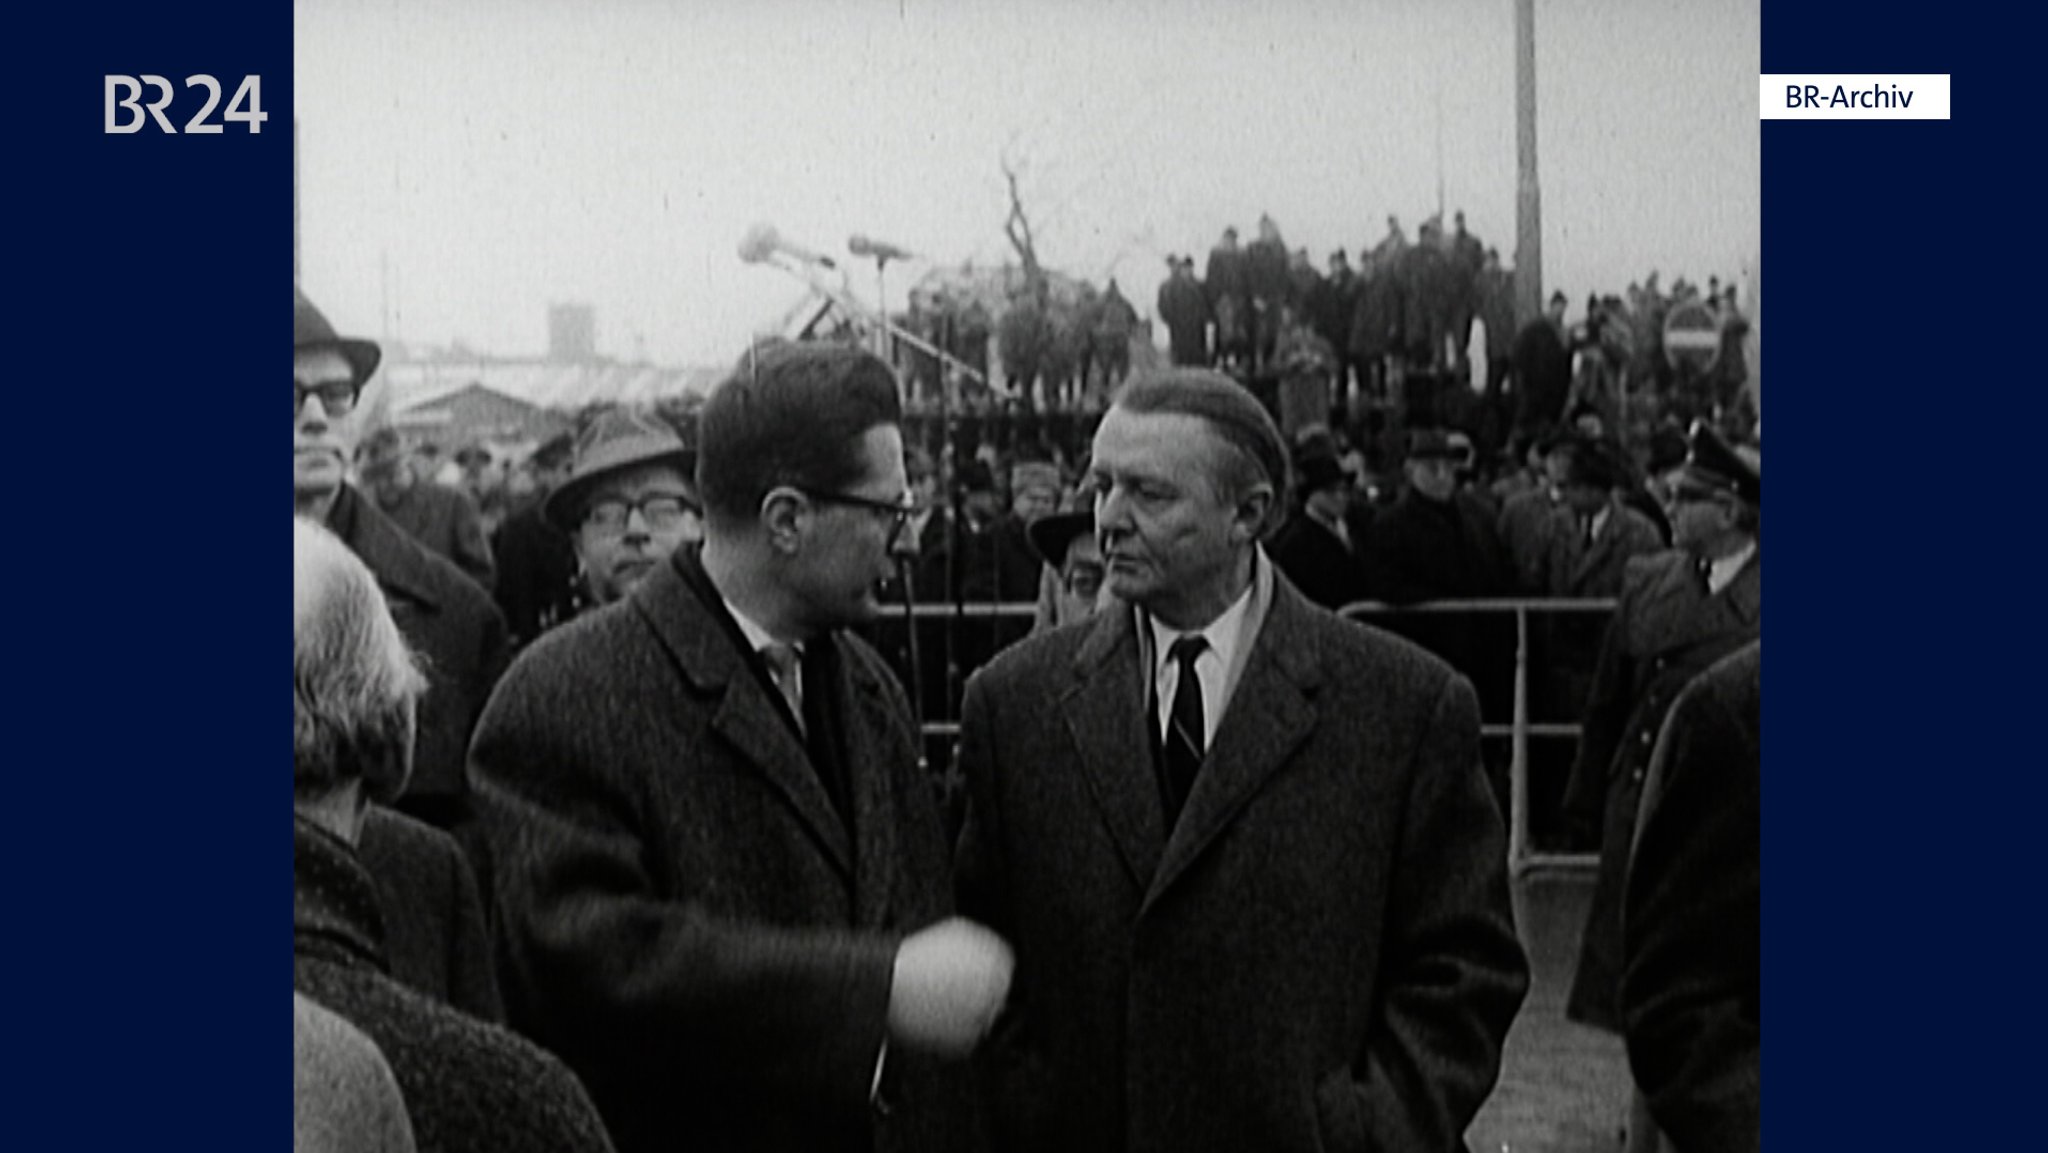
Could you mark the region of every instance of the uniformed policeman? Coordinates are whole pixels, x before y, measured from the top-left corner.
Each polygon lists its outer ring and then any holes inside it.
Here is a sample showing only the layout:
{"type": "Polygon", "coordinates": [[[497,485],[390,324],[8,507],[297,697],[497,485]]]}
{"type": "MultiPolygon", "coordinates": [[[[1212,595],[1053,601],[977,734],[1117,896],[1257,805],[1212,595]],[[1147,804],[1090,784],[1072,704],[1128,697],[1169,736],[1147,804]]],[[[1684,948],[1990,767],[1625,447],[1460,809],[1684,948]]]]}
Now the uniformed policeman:
{"type": "Polygon", "coordinates": [[[1602,859],[1566,1014],[1573,1020],[1619,1032],[1618,992],[1621,958],[1621,900],[1641,789],[1657,734],[1676,696],[1696,674],[1760,636],[1760,470],[1740,456],[1704,422],[1694,422],[1686,461],[1674,484],[1668,508],[1676,548],[1629,560],[1617,609],[1607,628],[1583,719],[1582,734],[1564,804],[1567,818],[1577,836],[1599,838],[1602,859]]]}

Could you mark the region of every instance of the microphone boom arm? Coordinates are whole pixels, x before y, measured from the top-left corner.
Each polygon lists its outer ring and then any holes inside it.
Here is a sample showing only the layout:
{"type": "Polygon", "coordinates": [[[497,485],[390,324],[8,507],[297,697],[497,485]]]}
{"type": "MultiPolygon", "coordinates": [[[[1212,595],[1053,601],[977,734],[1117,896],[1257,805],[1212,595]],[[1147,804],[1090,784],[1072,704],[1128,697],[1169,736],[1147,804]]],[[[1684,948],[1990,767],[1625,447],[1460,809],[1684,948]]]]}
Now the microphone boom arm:
{"type": "Polygon", "coordinates": [[[773,266],[798,279],[852,316],[880,328],[895,339],[937,359],[943,364],[985,386],[990,383],[983,372],[890,320],[885,313],[871,308],[854,299],[844,288],[834,287],[817,276],[810,268],[799,266],[780,252],[774,252],[754,262],[773,266]]]}

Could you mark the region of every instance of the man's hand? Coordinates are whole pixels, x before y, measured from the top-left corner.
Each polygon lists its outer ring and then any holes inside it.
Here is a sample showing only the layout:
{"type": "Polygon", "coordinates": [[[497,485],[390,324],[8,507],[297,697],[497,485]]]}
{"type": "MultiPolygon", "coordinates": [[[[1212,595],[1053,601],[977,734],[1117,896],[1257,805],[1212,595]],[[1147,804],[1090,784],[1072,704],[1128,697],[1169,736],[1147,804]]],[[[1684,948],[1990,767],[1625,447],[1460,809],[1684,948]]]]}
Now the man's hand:
{"type": "Polygon", "coordinates": [[[951,917],[903,940],[895,959],[888,1016],[890,1038],[906,1047],[946,1056],[964,1056],[972,1050],[996,1019],[1008,994],[1014,962],[1012,951],[1005,941],[987,928],[965,919],[951,917]]]}

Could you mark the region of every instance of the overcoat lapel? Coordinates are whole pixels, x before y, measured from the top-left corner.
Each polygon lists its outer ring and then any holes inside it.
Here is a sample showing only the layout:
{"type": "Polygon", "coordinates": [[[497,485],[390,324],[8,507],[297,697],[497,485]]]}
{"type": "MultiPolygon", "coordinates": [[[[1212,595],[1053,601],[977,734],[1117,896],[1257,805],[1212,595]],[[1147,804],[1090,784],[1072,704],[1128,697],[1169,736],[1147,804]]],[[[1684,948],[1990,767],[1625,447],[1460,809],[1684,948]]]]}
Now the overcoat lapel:
{"type": "Polygon", "coordinates": [[[1308,698],[1319,679],[1319,662],[1307,602],[1276,575],[1273,600],[1242,676],[1218,726],[1213,743],[1148,888],[1148,907],[1186,870],[1242,810],[1316,726],[1317,712],[1308,698]]]}
{"type": "Polygon", "coordinates": [[[749,671],[723,626],[671,566],[658,566],[632,594],[632,603],[675,659],[682,673],[698,690],[721,696],[710,727],[779,792],[831,862],[848,878],[853,877],[852,853],[847,832],[801,745],[777,706],[749,671]]]}
{"type": "Polygon", "coordinates": [[[837,714],[843,719],[845,768],[851,793],[856,925],[869,928],[888,923],[898,824],[891,766],[906,762],[915,764],[915,746],[894,738],[903,731],[901,719],[893,712],[883,687],[871,678],[853,678],[856,659],[836,635],[831,642],[839,647],[834,666],[840,671],[830,689],[836,696],[837,714]]]}
{"type": "Polygon", "coordinates": [[[1098,810],[1109,829],[1134,887],[1141,892],[1151,887],[1165,841],[1163,808],[1145,725],[1145,695],[1132,610],[1121,605],[1098,614],[1074,662],[1075,679],[1059,703],[1072,745],[1098,810]]]}

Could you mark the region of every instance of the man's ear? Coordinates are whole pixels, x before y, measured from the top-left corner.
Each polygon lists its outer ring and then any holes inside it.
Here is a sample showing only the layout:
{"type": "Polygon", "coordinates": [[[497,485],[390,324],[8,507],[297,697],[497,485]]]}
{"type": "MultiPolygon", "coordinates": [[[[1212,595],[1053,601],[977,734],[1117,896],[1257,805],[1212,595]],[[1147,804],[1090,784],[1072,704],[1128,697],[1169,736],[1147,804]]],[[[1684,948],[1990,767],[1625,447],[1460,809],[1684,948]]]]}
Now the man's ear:
{"type": "Polygon", "coordinates": [[[1247,543],[1259,539],[1273,510],[1275,495],[1271,484],[1262,482],[1255,485],[1240,497],[1237,503],[1232,528],[1233,539],[1247,543]]]}
{"type": "Polygon", "coordinates": [[[787,486],[778,486],[763,496],[759,511],[759,520],[770,544],[778,553],[793,554],[799,549],[803,530],[811,511],[809,502],[801,493],[787,486]]]}

